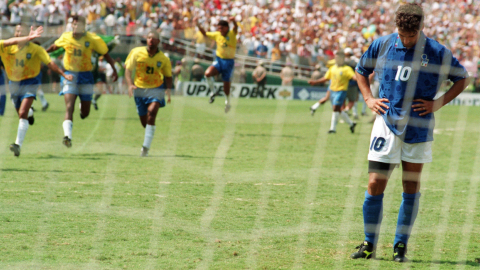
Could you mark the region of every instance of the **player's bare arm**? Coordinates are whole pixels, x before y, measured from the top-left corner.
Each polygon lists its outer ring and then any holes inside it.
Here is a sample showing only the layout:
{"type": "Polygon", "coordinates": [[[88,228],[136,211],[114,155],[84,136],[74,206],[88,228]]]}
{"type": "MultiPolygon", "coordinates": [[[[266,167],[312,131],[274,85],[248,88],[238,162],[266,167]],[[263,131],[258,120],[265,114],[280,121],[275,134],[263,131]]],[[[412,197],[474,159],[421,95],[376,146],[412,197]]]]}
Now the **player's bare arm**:
{"type": "Polygon", "coordinates": [[[447,104],[460,94],[469,84],[472,78],[465,78],[454,83],[448,91],[442,96],[437,99],[432,101],[420,99],[412,100],[415,102],[419,102],[411,106],[414,108],[414,111],[420,111],[419,116],[423,116],[437,111],[442,107],[447,104]]]}
{"type": "Polygon", "coordinates": [[[57,50],[58,48],[59,47],[54,44],[50,45],[46,50],[48,54],[49,53],[57,50]]]}
{"type": "Polygon", "coordinates": [[[172,77],[164,77],[165,82],[164,82],[166,87],[166,91],[165,92],[167,96],[167,103],[170,103],[171,101],[171,94],[172,84],[173,86],[172,81],[173,83],[172,77]]]}
{"type": "Polygon", "coordinates": [[[387,109],[390,107],[383,102],[389,103],[389,100],[385,98],[374,98],[371,91],[370,87],[369,78],[362,75],[357,72],[356,71],[356,76],[358,85],[360,90],[369,109],[378,114],[384,114],[387,112],[383,109],[387,109]]]}
{"type": "Polygon", "coordinates": [[[132,79],[132,71],[130,69],[126,69],[125,72],[125,78],[127,82],[128,88],[129,97],[132,97],[134,89],[137,89],[137,87],[133,84],[132,79]]]}
{"type": "Polygon", "coordinates": [[[21,37],[16,37],[5,40],[4,40],[3,44],[5,48],[6,47],[29,41],[30,41],[38,37],[41,37],[41,35],[43,32],[43,27],[41,26],[36,29],[34,31],[32,26],[30,32],[31,33],[27,36],[21,37]]]}
{"type": "Polygon", "coordinates": [[[116,70],[115,66],[115,62],[111,56],[107,53],[104,56],[105,60],[109,63],[113,70],[112,79],[113,77],[113,82],[116,82],[118,78],[117,70],[116,70]]]}
{"type": "Polygon", "coordinates": [[[58,74],[59,74],[67,80],[70,81],[74,80],[73,79],[73,75],[69,74],[70,75],[65,74],[63,70],[61,69],[52,61],[47,66],[52,70],[58,74]]]}
{"type": "Polygon", "coordinates": [[[229,21],[233,23],[233,31],[236,35],[238,32],[238,25],[236,21],[234,16],[231,16],[229,19],[229,21]]]}
{"type": "Polygon", "coordinates": [[[322,79],[314,80],[309,80],[308,83],[313,86],[315,85],[322,84],[328,81],[330,79],[324,78],[320,78],[322,79]]]}
{"type": "Polygon", "coordinates": [[[202,33],[202,35],[206,37],[206,32],[204,28],[198,23],[198,17],[194,17],[193,20],[201,33],[202,33]]]}

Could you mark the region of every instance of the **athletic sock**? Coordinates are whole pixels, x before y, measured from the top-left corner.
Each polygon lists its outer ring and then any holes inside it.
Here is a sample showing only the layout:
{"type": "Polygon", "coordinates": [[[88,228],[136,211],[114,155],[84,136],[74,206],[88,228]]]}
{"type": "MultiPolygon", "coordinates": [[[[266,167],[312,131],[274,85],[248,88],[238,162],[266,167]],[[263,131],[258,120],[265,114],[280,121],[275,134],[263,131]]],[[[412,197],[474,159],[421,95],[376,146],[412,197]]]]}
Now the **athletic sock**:
{"type": "Polygon", "coordinates": [[[205,78],[210,90],[210,96],[211,96],[215,94],[216,94],[216,92],[214,86],[214,81],[213,77],[205,77],[205,78]]]}
{"type": "Polygon", "coordinates": [[[336,131],[336,127],[339,119],[340,114],[341,113],[333,111],[335,112],[332,113],[331,125],[330,130],[332,130],[336,131]]]}
{"type": "Polygon", "coordinates": [[[378,240],[378,236],[383,216],[383,199],[384,195],[383,193],[379,195],[373,196],[366,191],[365,194],[365,198],[363,206],[364,229],[365,237],[365,241],[372,243],[375,247],[378,240]]]}
{"type": "Polygon", "coordinates": [[[0,95],[0,116],[3,116],[5,111],[6,101],[6,95],[0,95]]]}
{"type": "Polygon", "coordinates": [[[230,105],[230,95],[225,95],[225,100],[226,98],[225,102],[225,105],[230,105]]]}
{"type": "Polygon", "coordinates": [[[315,110],[321,105],[319,104],[321,103],[317,102],[311,106],[312,111],[313,110],[315,110]]]}
{"type": "Polygon", "coordinates": [[[101,96],[101,94],[95,94],[93,99],[92,102],[95,103],[96,103],[96,102],[101,96]]]}
{"type": "Polygon", "coordinates": [[[358,102],[354,102],[354,104],[352,108],[352,112],[354,117],[357,116],[358,116],[358,102]]]}
{"type": "Polygon", "coordinates": [[[63,122],[64,136],[67,136],[70,140],[72,137],[73,122],[70,120],[66,120],[63,122]]]}
{"type": "Polygon", "coordinates": [[[350,125],[348,126],[352,126],[353,124],[352,120],[349,118],[348,114],[344,111],[342,111],[340,115],[341,115],[342,119],[348,124],[350,125]]]}
{"type": "Polygon", "coordinates": [[[153,139],[156,127],[155,125],[148,125],[147,123],[145,130],[145,134],[143,146],[149,149],[150,149],[151,144],[153,139]]]}
{"type": "Polygon", "coordinates": [[[44,93],[40,88],[37,92],[37,95],[40,99],[42,106],[43,107],[45,107],[47,104],[48,103],[44,95],[44,93]]]}
{"type": "Polygon", "coordinates": [[[419,203],[419,199],[421,195],[420,192],[413,194],[402,193],[403,199],[399,211],[396,231],[394,243],[394,247],[398,242],[404,242],[402,243],[407,244],[415,220],[418,213],[419,203]]]}
{"type": "Polygon", "coordinates": [[[19,124],[15,144],[19,145],[21,147],[22,145],[28,129],[29,128],[29,124],[27,119],[19,119],[19,124]]]}

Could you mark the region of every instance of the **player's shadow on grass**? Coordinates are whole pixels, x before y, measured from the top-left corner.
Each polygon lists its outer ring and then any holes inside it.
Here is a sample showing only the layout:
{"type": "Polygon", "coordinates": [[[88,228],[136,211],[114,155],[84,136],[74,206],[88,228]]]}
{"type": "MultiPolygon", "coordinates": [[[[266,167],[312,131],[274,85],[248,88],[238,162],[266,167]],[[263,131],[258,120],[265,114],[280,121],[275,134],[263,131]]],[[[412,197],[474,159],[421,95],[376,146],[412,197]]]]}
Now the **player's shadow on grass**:
{"type": "Polygon", "coordinates": [[[84,154],[74,154],[63,156],[50,155],[50,154],[38,157],[35,157],[35,159],[82,159],[97,160],[101,160],[107,158],[105,157],[114,156],[124,156],[129,157],[133,155],[129,155],[114,153],[86,153],[84,154]]]}
{"type": "MultiPolygon", "coordinates": [[[[477,267],[480,266],[480,264],[474,261],[468,260],[466,262],[460,261],[455,261],[439,260],[441,261],[435,260],[437,261],[421,260],[413,259],[408,262],[409,263],[422,264],[427,264],[429,265],[433,263],[434,264],[447,265],[460,265],[473,266],[477,267]]],[[[387,261],[394,261],[390,258],[381,258],[377,257],[376,260],[387,261]]]]}
{"type": "Polygon", "coordinates": [[[61,170],[42,170],[24,169],[7,168],[5,169],[0,169],[0,171],[7,172],[31,172],[38,173],[36,172],[42,173],[46,172],[53,173],[65,173],[65,171],[61,170]]]}
{"type": "MultiPolygon", "coordinates": [[[[183,155],[160,155],[156,156],[152,155],[151,157],[169,158],[178,158],[195,159],[221,159],[219,158],[218,158],[210,156],[201,156],[183,155]]],[[[234,158],[230,158],[227,157],[222,159],[231,160],[234,158]]]]}
{"type": "Polygon", "coordinates": [[[304,138],[300,136],[288,135],[281,135],[277,136],[269,134],[248,134],[236,133],[236,135],[248,137],[276,137],[293,138],[301,139],[304,138]]]}

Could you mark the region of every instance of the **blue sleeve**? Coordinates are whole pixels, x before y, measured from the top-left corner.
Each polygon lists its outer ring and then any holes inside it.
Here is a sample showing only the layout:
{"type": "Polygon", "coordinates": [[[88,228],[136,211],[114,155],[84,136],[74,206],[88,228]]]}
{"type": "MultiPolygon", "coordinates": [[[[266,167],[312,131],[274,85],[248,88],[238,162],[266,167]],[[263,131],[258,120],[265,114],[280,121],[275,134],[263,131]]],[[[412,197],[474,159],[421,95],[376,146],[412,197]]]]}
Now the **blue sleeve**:
{"type": "Polygon", "coordinates": [[[379,55],[382,44],[382,39],[377,39],[369,46],[368,50],[364,53],[360,59],[360,60],[355,69],[358,73],[366,77],[368,77],[374,71],[376,64],[377,59],[379,55]]]}
{"type": "MultiPolygon", "coordinates": [[[[443,58],[451,58],[451,62],[450,69],[448,75],[448,79],[454,83],[458,81],[469,77],[469,75],[464,66],[460,64],[458,60],[454,57],[453,56],[450,50],[446,50],[443,58]]],[[[444,60],[445,63],[445,59],[444,60]]]]}

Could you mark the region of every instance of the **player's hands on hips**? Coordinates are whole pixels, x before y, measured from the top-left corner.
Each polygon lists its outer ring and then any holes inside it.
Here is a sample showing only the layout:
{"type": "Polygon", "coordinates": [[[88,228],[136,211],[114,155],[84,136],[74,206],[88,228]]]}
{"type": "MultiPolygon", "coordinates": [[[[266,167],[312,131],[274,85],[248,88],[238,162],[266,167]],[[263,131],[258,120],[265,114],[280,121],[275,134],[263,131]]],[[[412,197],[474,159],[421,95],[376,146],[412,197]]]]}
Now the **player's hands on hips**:
{"type": "Polygon", "coordinates": [[[66,80],[71,81],[73,80],[73,75],[69,74],[68,75],[66,74],[63,76],[66,80]]]}
{"type": "Polygon", "coordinates": [[[435,101],[431,101],[420,99],[415,99],[414,102],[420,102],[411,106],[415,112],[420,112],[419,115],[419,116],[423,116],[436,111],[441,108],[437,106],[436,105],[435,101]]]}
{"type": "Polygon", "coordinates": [[[132,84],[128,86],[129,97],[132,97],[133,95],[134,90],[138,88],[134,85],[132,84]]]}
{"type": "Polygon", "coordinates": [[[377,99],[375,98],[371,98],[367,100],[366,99],[366,103],[370,110],[371,110],[377,114],[379,115],[387,113],[384,111],[389,109],[389,106],[384,103],[385,102],[389,103],[389,100],[385,98],[381,98],[377,99]]]}

